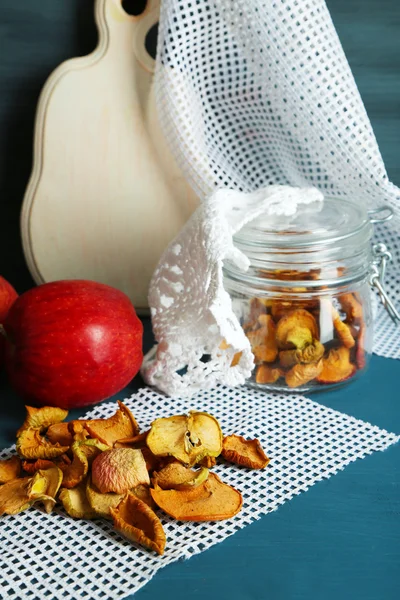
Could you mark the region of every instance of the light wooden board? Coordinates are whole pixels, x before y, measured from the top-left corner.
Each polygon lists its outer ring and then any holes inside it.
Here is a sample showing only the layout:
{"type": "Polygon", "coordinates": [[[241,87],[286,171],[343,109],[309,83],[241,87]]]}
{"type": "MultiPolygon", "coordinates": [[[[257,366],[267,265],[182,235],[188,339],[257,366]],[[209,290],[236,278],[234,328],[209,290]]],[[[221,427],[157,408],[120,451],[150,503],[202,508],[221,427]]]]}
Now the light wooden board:
{"type": "Polygon", "coordinates": [[[45,84],[38,105],[35,128],[33,171],[24,199],[21,217],[21,227],[24,251],[29,268],[37,283],[66,278],[87,278],[113,285],[128,294],[139,311],[146,311],[149,279],[163,250],[184,224],[196,206],[198,200],[182,176],[168,149],[157,119],[153,86],[154,61],[144,48],[145,36],[159,18],[159,0],[149,0],[145,12],[137,17],[126,14],[121,5],[121,0],[97,0],[95,10],[100,39],[96,50],[88,56],[67,61],[56,69],[45,84]]]}

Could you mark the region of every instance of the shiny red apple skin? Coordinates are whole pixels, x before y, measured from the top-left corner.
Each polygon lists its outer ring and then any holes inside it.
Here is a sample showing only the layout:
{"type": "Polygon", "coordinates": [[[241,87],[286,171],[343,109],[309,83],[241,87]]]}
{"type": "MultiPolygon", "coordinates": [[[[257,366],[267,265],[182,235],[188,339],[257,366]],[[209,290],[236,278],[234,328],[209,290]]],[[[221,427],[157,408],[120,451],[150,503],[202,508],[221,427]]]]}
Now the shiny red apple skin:
{"type": "MultiPolygon", "coordinates": [[[[0,325],[3,325],[10,308],[18,296],[17,292],[9,282],[0,275],[0,325]]],[[[0,367],[3,363],[4,357],[4,339],[0,332],[0,367]]]]}
{"type": "Polygon", "coordinates": [[[38,286],[21,295],[12,306],[4,324],[6,336],[6,366],[11,384],[26,402],[39,406],[50,405],[67,409],[94,404],[117,393],[128,384],[137,373],[142,363],[142,343],[143,327],[129,298],[119,290],[103,284],[82,280],[61,280],[38,286]]]}

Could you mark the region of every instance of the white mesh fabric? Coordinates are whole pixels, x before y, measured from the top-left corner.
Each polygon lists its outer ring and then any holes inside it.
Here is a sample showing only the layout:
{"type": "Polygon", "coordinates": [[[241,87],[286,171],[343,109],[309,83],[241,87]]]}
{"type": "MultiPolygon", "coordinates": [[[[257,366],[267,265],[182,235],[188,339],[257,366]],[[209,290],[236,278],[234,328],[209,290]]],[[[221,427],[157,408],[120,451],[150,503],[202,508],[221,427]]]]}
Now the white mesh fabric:
{"type": "MultiPolygon", "coordinates": [[[[59,507],[50,516],[35,507],[17,515],[0,517],[0,597],[22,600],[75,600],[82,597],[93,600],[118,599],[133,593],[148,582],[161,567],[182,558],[188,558],[209,548],[307,489],[318,481],[329,478],[350,463],[375,451],[381,451],[399,440],[398,436],[297,395],[268,395],[245,388],[231,389],[221,386],[213,390],[200,393],[190,405],[185,401],[167,398],[148,388],[143,389],[126,401],[144,431],[156,417],[164,417],[198,408],[214,414],[220,421],[224,433],[239,433],[250,438],[258,437],[272,461],[264,471],[253,471],[223,463],[214,469],[221,479],[241,491],[244,499],[242,511],[234,518],[226,521],[197,523],[177,522],[159,512],[167,537],[166,555],[160,557],[129,542],[112,529],[111,523],[101,519],[86,521],[70,519],[59,507]]],[[[109,417],[115,410],[115,404],[106,402],[86,415],[91,418],[109,417]]],[[[8,458],[15,449],[0,451],[0,458],[8,458]]]]}
{"type": "MultiPolygon", "coordinates": [[[[372,208],[387,203],[395,210],[396,218],[381,230],[379,241],[387,242],[395,254],[396,266],[391,272],[391,293],[394,301],[400,304],[399,190],[389,182],[373,131],[324,0],[166,0],[162,0],[155,85],[160,121],[173,153],[190,183],[203,201],[217,188],[224,187],[250,192],[271,184],[318,187],[325,195],[352,198],[372,208]]],[[[377,328],[375,351],[386,356],[399,357],[399,335],[386,314],[380,310],[377,328]]],[[[208,274],[220,272],[210,251],[201,286],[205,284],[208,274]]],[[[169,312],[178,322],[180,305],[175,293],[169,312]]],[[[192,317],[199,332],[208,326],[193,312],[192,317]]],[[[162,305],[154,303],[154,278],[150,296],[153,309],[162,310],[162,305]]],[[[211,288],[220,285],[218,293],[223,298],[223,287],[214,276],[211,288]]],[[[166,335],[157,340],[167,344],[166,335]]]]}
{"type": "Polygon", "coordinates": [[[221,189],[207,198],[163,255],[151,281],[149,299],[154,334],[159,343],[144,360],[142,372],[147,382],[170,395],[190,396],[200,389],[212,388],[218,383],[237,385],[244,383],[251,373],[254,363],[249,341],[233,311],[230,297],[224,289],[222,266],[225,259],[235,263],[239,269],[248,269],[249,259],[233,245],[232,237],[242,226],[262,213],[291,215],[295,213],[298,205],[320,203],[324,196],[315,188],[299,188],[272,185],[250,193],[221,189]],[[241,353],[237,365],[230,367],[236,353],[241,353]],[[222,339],[226,348],[221,348],[222,339]]]}

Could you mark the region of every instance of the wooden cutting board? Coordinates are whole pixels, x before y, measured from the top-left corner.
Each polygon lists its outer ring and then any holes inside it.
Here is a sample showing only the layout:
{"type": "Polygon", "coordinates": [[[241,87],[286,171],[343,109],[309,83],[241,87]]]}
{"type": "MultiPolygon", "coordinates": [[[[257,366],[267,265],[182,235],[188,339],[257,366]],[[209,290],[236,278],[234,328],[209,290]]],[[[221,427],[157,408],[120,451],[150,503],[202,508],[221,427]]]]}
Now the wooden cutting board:
{"type": "Polygon", "coordinates": [[[29,269],[37,283],[66,278],[84,278],[96,280],[117,287],[129,295],[138,311],[146,311],[149,279],[163,250],[184,224],[197,205],[197,198],[184,179],[169,151],[159,126],[155,105],[153,83],[154,61],[145,48],[146,36],[159,19],[159,0],[149,0],[143,13],[137,16],[127,15],[119,0],[96,0],[95,13],[99,34],[99,42],[95,52],[85,57],[72,59],[60,65],[51,75],[43,88],[36,115],[34,147],[34,166],[23,204],[21,222],[23,246],[29,269]]]}

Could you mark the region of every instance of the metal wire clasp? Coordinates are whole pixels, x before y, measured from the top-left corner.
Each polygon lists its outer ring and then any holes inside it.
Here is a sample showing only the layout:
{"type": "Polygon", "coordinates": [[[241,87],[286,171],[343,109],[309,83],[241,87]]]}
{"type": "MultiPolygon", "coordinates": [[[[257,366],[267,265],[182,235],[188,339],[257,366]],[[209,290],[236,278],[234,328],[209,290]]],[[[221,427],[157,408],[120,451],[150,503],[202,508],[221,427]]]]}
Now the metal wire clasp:
{"type": "Polygon", "coordinates": [[[400,321],[400,315],[399,313],[390,299],[384,287],[384,280],[387,263],[392,260],[392,255],[384,243],[376,243],[372,248],[374,259],[371,267],[371,271],[369,281],[371,286],[377,289],[382,302],[393,322],[397,325],[400,321]]]}

